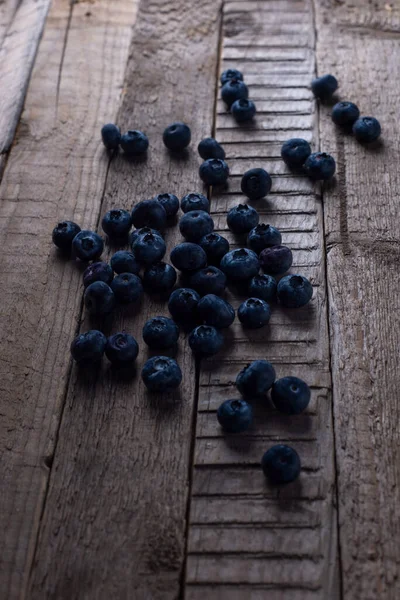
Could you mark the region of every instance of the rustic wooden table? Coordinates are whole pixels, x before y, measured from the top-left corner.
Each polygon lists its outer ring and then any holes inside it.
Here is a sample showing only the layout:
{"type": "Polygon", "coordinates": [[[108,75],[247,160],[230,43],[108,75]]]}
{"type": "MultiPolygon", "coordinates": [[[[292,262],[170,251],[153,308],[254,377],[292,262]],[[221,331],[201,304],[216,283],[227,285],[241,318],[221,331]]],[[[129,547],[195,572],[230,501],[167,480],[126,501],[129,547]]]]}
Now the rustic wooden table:
{"type": "MultiPolygon", "coordinates": [[[[400,600],[400,502],[399,373],[400,323],[399,233],[400,145],[399,85],[400,75],[400,1],[344,0],[192,0],[3,0],[0,4],[0,225],[1,236],[0,341],[0,595],[2,599],[201,600],[400,600]],[[99,377],[82,377],[70,363],[69,345],[76,332],[90,327],[82,308],[81,271],[71,262],[60,260],[51,243],[51,230],[59,219],[70,218],[93,230],[110,207],[126,207],[165,190],[181,195],[199,188],[197,142],[212,133],[224,144],[232,174],[228,191],[212,195],[212,211],[217,229],[226,232],[226,210],[240,201],[240,175],[251,166],[265,166],[273,176],[273,191],[259,209],[264,219],[280,229],[294,256],[294,269],[311,278],[315,290],[311,305],[293,314],[275,308],[270,329],[247,333],[235,322],[226,351],[197,368],[184,340],[178,357],[185,374],[179,397],[172,405],[147,396],[139,376],[132,382],[116,380],[105,365],[99,377]],[[296,373],[312,385],[312,401],[306,415],[284,419],[271,410],[260,411],[252,432],[227,440],[216,426],[215,411],[220,401],[233,395],[235,374],[247,361],[264,357],[272,361],[279,375],[296,373]],[[377,115],[383,126],[382,144],[366,149],[332,125],[328,108],[316,105],[309,88],[314,73],[334,72],[340,82],[340,97],[357,102],[365,114],[377,115]],[[335,155],[338,167],[336,183],[322,187],[289,173],[279,157],[282,141],[299,136],[335,155]],[[219,71],[230,66],[243,70],[259,112],[252,127],[237,127],[217,96],[219,71]],[[299,482],[281,490],[266,485],[259,466],[260,455],[276,440],[289,441],[300,453],[304,466],[299,482]],[[103,122],[144,129],[152,144],[147,161],[133,165],[120,156],[110,161],[98,138],[103,122]],[[185,160],[174,160],[162,146],[162,127],[177,119],[190,123],[194,142],[185,160]]],[[[140,341],[144,320],[167,309],[148,298],[138,316],[118,313],[110,328],[130,330],[140,341]]],[[[169,247],[179,239],[177,226],[168,233],[169,247]]],[[[147,354],[142,344],[139,365],[147,354]]]]}

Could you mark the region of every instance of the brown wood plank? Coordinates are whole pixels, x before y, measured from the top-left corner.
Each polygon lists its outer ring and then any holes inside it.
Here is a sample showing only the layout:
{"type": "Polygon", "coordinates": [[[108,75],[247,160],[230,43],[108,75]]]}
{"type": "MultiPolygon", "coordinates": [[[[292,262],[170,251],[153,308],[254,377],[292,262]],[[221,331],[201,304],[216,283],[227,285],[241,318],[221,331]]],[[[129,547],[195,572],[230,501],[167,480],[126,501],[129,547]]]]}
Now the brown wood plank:
{"type": "MultiPolygon", "coordinates": [[[[307,178],[291,175],[279,158],[281,143],[292,136],[306,137],[318,148],[317,114],[308,89],[314,72],[313,9],[310,1],[296,3],[296,32],[303,37],[303,48],[295,50],[287,46],[288,32],[283,28],[293,17],[293,3],[279,0],[275,2],[226,2],[223,15],[224,33],[221,68],[242,67],[252,97],[254,88],[260,110],[253,126],[239,128],[218,101],[217,107],[216,138],[225,143],[232,174],[227,192],[212,196],[212,211],[217,230],[222,230],[234,246],[240,243],[226,228],[226,211],[244,199],[240,192],[240,178],[244,171],[254,166],[264,166],[273,176],[273,190],[265,201],[257,204],[264,222],[270,222],[282,230],[283,241],[294,250],[293,269],[310,276],[315,288],[313,299],[309,306],[295,313],[274,308],[270,327],[256,331],[245,331],[236,321],[229,331],[227,348],[212,360],[203,362],[201,367],[189,534],[186,600],[236,598],[335,599],[339,597],[336,511],[334,507],[334,485],[335,479],[326,301],[323,220],[319,191],[307,178]],[[216,421],[216,409],[222,401],[236,395],[234,384],[237,372],[249,361],[265,357],[273,362],[279,377],[292,372],[308,381],[312,389],[312,400],[305,414],[289,419],[277,414],[271,406],[255,405],[255,424],[250,431],[238,436],[224,436],[216,421]],[[266,482],[259,465],[263,451],[278,441],[286,441],[297,449],[302,459],[303,471],[297,484],[278,490],[266,482]],[[274,37],[273,46],[263,47],[267,26],[274,37]],[[252,40],[249,46],[235,45],[235,30],[244,39],[252,40]]],[[[242,299],[230,293],[232,303],[236,308],[242,299]]]]}
{"type": "MultiPolygon", "coordinates": [[[[60,431],[31,582],[30,593],[32,598],[134,598],[138,600],[176,599],[179,594],[185,551],[186,519],[192,438],[192,421],[196,387],[194,360],[183,337],[178,356],[184,377],[180,392],[171,399],[147,394],[140,377],[140,367],[148,356],[141,335],[143,324],[149,317],[168,312],[166,306],[147,297],[136,317],[125,311],[116,314],[109,328],[114,332],[124,328],[133,333],[141,346],[136,380],[132,382],[117,381],[105,364],[95,383],[86,381],[73,369],[60,431]]],[[[219,29],[219,3],[209,0],[188,4],[182,0],[166,3],[160,0],[140,4],[128,66],[123,100],[117,123],[124,129],[138,127],[149,135],[150,147],[146,161],[134,163],[121,156],[111,164],[104,193],[103,212],[115,206],[130,208],[138,201],[162,191],[172,191],[179,196],[199,188],[197,142],[212,130],[219,29]],[[162,144],[163,128],[177,118],[191,124],[193,141],[185,159],[178,159],[169,154],[162,144]]],[[[181,239],[175,226],[167,235],[169,249],[181,239]]],[[[88,329],[86,318],[81,328],[88,329]]]]}
{"type": "Polygon", "coordinates": [[[25,109],[0,189],[0,227],[3,244],[1,267],[2,280],[8,283],[0,289],[1,375],[0,410],[0,438],[2,451],[0,461],[1,510],[0,515],[0,596],[12,600],[23,597],[32,558],[45,495],[69,370],[69,345],[76,331],[81,301],[81,272],[72,262],[60,260],[51,242],[51,232],[57,220],[70,217],[87,227],[96,227],[108,160],[99,143],[99,130],[104,121],[113,119],[117,111],[136,8],[131,0],[116,3],[108,0],[75,4],[70,24],[70,3],[66,0],[56,0],[51,9],[31,80],[25,109]],[[55,119],[58,84],[59,119],[55,119]],[[64,57],[64,38],[69,37],[64,57]]]}
{"type": "Polygon", "coordinates": [[[398,355],[400,344],[400,313],[398,204],[400,145],[400,130],[398,108],[400,68],[399,53],[400,5],[399,1],[375,5],[360,1],[329,3],[317,2],[318,72],[334,72],[340,83],[340,98],[355,101],[363,114],[377,116],[383,127],[382,142],[374,148],[365,148],[333,126],[328,108],[320,108],[321,144],[338,159],[337,185],[323,190],[328,254],[327,259],[331,336],[335,426],[338,470],[340,539],[344,598],[353,598],[394,600],[400,598],[400,547],[398,540],[400,529],[399,511],[400,501],[400,451],[398,427],[399,384],[398,355]]]}

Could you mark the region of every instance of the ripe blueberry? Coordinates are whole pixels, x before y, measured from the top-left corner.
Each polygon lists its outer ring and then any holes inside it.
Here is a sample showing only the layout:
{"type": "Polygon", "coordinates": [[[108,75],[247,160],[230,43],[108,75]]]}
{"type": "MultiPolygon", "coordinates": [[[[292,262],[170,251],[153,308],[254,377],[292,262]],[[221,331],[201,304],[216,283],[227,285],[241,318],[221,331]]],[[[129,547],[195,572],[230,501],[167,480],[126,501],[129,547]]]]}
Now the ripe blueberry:
{"type": "Polygon", "coordinates": [[[268,391],[272,386],[275,380],[276,376],[275,370],[271,363],[265,360],[256,360],[248,365],[238,373],[236,380],[236,386],[241,395],[246,398],[261,398],[265,397],[268,391]]]}
{"type": "Polygon", "coordinates": [[[104,146],[109,150],[113,150],[117,149],[120,143],[121,139],[121,135],[120,130],[116,125],[110,123],[104,125],[101,130],[101,135],[104,146]]]}
{"type": "Polygon", "coordinates": [[[276,299],[277,287],[277,283],[274,277],[270,275],[266,274],[260,274],[252,278],[249,283],[248,292],[249,296],[261,299],[269,303],[276,299]]]}
{"type": "Polygon", "coordinates": [[[149,233],[163,237],[163,234],[159,230],[148,227],[141,227],[143,228],[136,229],[130,234],[129,239],[131,247],[133,248],[135,242],[141,237],[149,233]]]}
{"type": "Polygon", "coordinates": [[[232,79],[243,80],[243,75],[239,70],[235,69],[228,69],[224,71],[223,71],[220,77],[221,86],[222,85],[223,85],[232,79]]]}
{"type": "Polygon", "coordinates": [[[221,159],[225,159],[225,152],[223,148],[214,138],[209,137],[204,139],[199,143],[198,148],[198,152],[201,158],[205,160],[212,158],[221,159]]]}
{"type": "Polygon", "coordinates": [[[359,118],[360,112],[358,108],[354,103],[342,101],[334,105],[332,112],[332,119],[335,124],[344,127],[353,125],[355,121],[359,118]]]}
{"type": "Polygon", "coordinates": [[[184,214],[179,223],[179,228],[181,233],[186,240],[192,242],[197,242],[204,236],[212,232],[214,228],[214,222],[210,215],[204,211],[191,211],[185,214],[184,214]]]}
{"type": "Polygon", "coordinates": [[[179,328],[173,320],[167,317],[161,316],[152,318],[146,322],[143,328],[143,339],[148,346],[153,349],[164,349],[173,347],[177,342],[179,338],[179,328]]]}
{"type": "Polygon", "coordinates": [[[116,252],[111,258],[110,264],[114,272],[118,274],[124,273],[128,273],[139,274],[140,270],[140,266],[135,256],[132,252],[122,250],[116,252]]]}
{"type": "Polygon", "coordinates": [[[95,262],[88,266],[85,270],[83,274],[83,283],[85,288],[91,284],[96,281],[102,281],[108,285],[112,282],[114,274],[111,266],[104,262],[95,262]]]}
{"type": "Polygon", "coordinates": [[[167,218],[171,218],[171,217],[175,216],[178,211],[179,207],[179,199],[174,194],[168,193],[163,193],[156,195],[153,199],[158,202],[162,205],[166,213],[167,218]]]}
{"type": "Polygon", "coordinates": [[[186,124],[179,122],[175,122],[167,127],[164,131],[163,136],[163,141],[165,146],[169,149],[175,151],[180,151],[187,147],[190,143],[191,139],[191,132],[190,128],[186,124]]]}
{"type": "Polygon", "coordinates": [[[138,276],[132,273],[121,273],[115,277],[111,285],[113,291],[117,300],[122,303],[132,303],[138,301],[141,297],[143,292],[143,288],[141,280],[138,276]]]}
{"type": "Polygon", "coordinates": [[[239,204],[239,205],[230,209],[227,215],[227,223],[229,228],[233,233],[238,234],[247,233],[257,225],[259,221],[259,214],[253,207],[243,204],[239,204]]]}
{"type": "Polygon", "coordinates": [[[266,248],[261,252],[259,257],[261,266],[264,272],[273,275],[279,275],[284,273],[291,267],[293,260],[293,256],[291,251],[288,247],[279,245],[266,248]]]}
{"type": "Polygon", "coordinates": [[[165,210],[161,203],[153,199],[151,200],[145,200],[138,203],[132,210],[132,223],[137,228],[149,227],[161,231],[166,227],[167,215],[165,210]]]}
{"type": "Polygon", "coordinates": [[[214,327],[206,325],[200,325],[191,332],[188,339],[190,347],[194,354],[200,357],[204,357],[211,356],[219,352],[223,346],[224,340],[222,333],[214,327]]]}
{"type": "Polygon", "coordinates": [[[213,294],[218,295],[222,294],[226,286],[226,276],[221,270],[214,266],[208,266],[196,271],[190,275],[189,282],[190,287],[198,292],[202,296],[209,294],[213,294]]]}
{"type": "Polygon", "coordinates": [[[217,233],[209,233],[200,239],[199,244],[205,251],[207,256],[208,264],[216,265],[216,266],[220,265],[221,260],[223,256],[229,252],[230,245],[227,239],[217,233]]]}
{"type": "Polygon", "coordinates": [[[106,337],[100,331],[94,330],[90,330],[81,334],[80,334],[72,341],[70,349],[73,359],[81,366],[93,364],[101,360],[103,356],[106,344],[106,337]]]}
{"type": "Polygon", "coordinates": [[[227,277],[235,281],[243,281],[249,279],[257,274],[259,270],[259,263],[258,256],[251,250],[242,247],[241,249],[233,250],[229,252],[222,258],[220,267],[227,277]]]}
{"type": "Polygon", "coordinates": [[[198,244],[187,242],[185,242],[178,245],[172,250],[170,255],[171,261],[175,268],[181,271],[194,271],[203,267],[207,264],[207,257],[205,251],[198,244]]]}
{"type": "Polygon", "coordinates": [[[263,300],[258,298],[248,298],[239,306],[238,313],[238,318],[244,326],[250,329],[256,329],[265,326],[269,321],[271,316],[271,312],[269,304],[263,300]]]}
{"type": "Polygon", "coordinates": [[[235,311],[231,305],[226,301],[218,296],[213,294],[208,294],[200,300],[197,306],[197,313],[199,321],[203,324],[209,325],[219,329],[227,328],[234,322],[235,316],[235,311]]]}
{"type": "Polygon", "coordinates": [[[102,228],[105,233],[111,238],[121,238],[127,235],[131,228],[132,223],[131,219],[131,215],[128,211],[121,209],[112,209],[105,214],[102,220],[102,228]]]}
{"type": "Polygon", "coordinates": [[[139,263],[147,267],[160,261],[161,261],[165,254],[166,250],[166,245],[164,239],[159,235],[155,235],[151,233],[147,233],[137,239],[133,245],[133,249],[136,258],[139,263]]]}
{"type": "Polygon", "coordinates": [[[121,366],[131,363],[137,358],[139,349],[138,345],[134,337],[127,333],[117,333],[109,337],[108,337],[105,349],[106,356],[111,363],[121,366]]]}
{"type": "Polygon", "coordinates": [[[211,158],[204,161],[200,166],[199,171],[199,175],[201,179],[205,184],[210,185],[220,185],[225,184],[229,176],[229,168],[227,164],[224,160],[220,159],[215,159],[211,158]]]}
{"type": "Polygon", "coordinates": [[[372,117],[361,117],[354,122],[353,128],[353,132],[357,140],[362,143],[369,143],[374,141],[380,137],[381,131],[381,127],[379,122],[376,118],[372,117]]]}
{"type": "Polygon", "coordinates": [[[281,149],[281,156],[283,160],[288,167],[292,169],[300,169],[303,165],[311,153],[311,147],[309,143],[305,140],[301,138],[293,138],[284,142],[281,149]]]}
{"type": "Polygon", "coordinates": [[[306,161],[304,166],[305,171],[309,177],[315,180],[327,180],[331,178],[334,174],[336,169],[336,164],[334,158],[330,155],[324,152],[317,152],[310,155],[306,161]]]}
{"type": "Polygon", "coordinates": [[[300,458],[296,451],[287,445],[279,444],[270,448],[262,457],[261,464],[264,474],[273,484],[284,484],[294,481],[299,476],[301,468],[300,458]]]}
{"type": "Polygon", "coordinates": [[[174,320],[178,322],[189,323],[194,322],[196,315],[196,311],[200,296],[196,291],[188,288],[179,288],[171,293],[168,303],[168,309],[174,320]]]}
{"type": "Polygon", "coordinates": [[[268,224],[263,224],[263,223],[255,226],[249,233],[247,239],[247,245],[255,252],[259,255],[264,248],[276,245],[280,245],[282,239],[279,230],[272,226],[268,224]]]}
{"type": "Polygon", "coordinates": [[[143,132],[136,130],[129,130],[128,132],[122,135],[120,142],[121,147],[126,154],[133,155],[138,155],[142,154],[146,152],[149,146],[149,141],[147,137],[143,132]]]}
{"type": "Polygon", "coordinates": [[[253,168],[244,173],[241,182],[241,191],[251,200],[258,200],[266,196],[270,192],[272,184],[272,180],[269,174],[263,168],[253,168]]]}
{"type": "Polygon", "coordinates": [[[210,213],[210,206],[209,201],[207,197],[200,193],[189,193],[182,198],[181,203],[181,210],[185,213],[195,210],[201,210],[210,213]]]}
{"type": "Polygon", "coordinates": [[[311,284],[307,278],[301,275],[287,275],[280,280],[278,284],[277,291],[278,299],[283,306],[290,308],[295,308],[303,306],[311,300],[313,293],[313,289],[311,284]]]}
{"type": "Polygon", "coordinates": [[[86,288],[84,295],[84,303],[89,313],[95,316],[103,316],[110,313],[113,309],[115,305],[115,296],[111,287],[102,281],[95,281],[86,288]]]}
{"type": "Polygon", "coordinates": [[[225,432],[230,433],[239,433],[248,429],[252,423],[253,417],[253,411],[251,405],[243,399],[233,399],[231,400],[227,400],[220,405],[217,412],[217,418],[220,425],[225,432]]]}
{"type": "Polygon", "coordinates": [[[87,230],[82,230],[73,238],[72,247],[73,254],[82,261],[88,261],[98,259],[103,252],[104,244],[103,240],[97,233],[87,230]]]}
{"type": "Polygon", "coordinates": [[[227,105],[229,108],[236,100],[243,99],[248,99],[248,89],[245,83],[241,79],[233,78],[227,81],[222,87],[221,94],[222,99],[227,105]]]}
{"type": "Polygon", "coordinates": [[[291,415],[299,414],[305,410],[310,401],[310,390],[308,386],[304,381],[296,377],[290,376],[279,379],[275,382],[272,387],[271,397],[274,405],[278,411],[291,415]]]}
{"type": "Polygon", "coordinates": [[[175,269],[170,265],[164,262],[160,262],[151,266],[144,272],[143,279],[143,283],[148,293],[162,294],[170,291],[175,285],[177,277],[175,269]]]}
{"type": "Polygon", "coordinates": [[[147,389],[151,392],[167,393],[179,387],[182,380],[182,373],[178,364],[174,359],[164,356],[156,356],[147,360],[142,369],[142,379],[147,389]]]}
{"type": "Polygon", "coordinates": [[[338,87],[338,83],[335,77],[329,74],[319,77],[314,79],[311,84],[311,88],[314,96],[324,101],[329,100],[338,87]]]}
{"type": "Polygon", "coordinates": [[[62,221],[57,224],[52,233],[52,240],[55,245],[59,248],[64,251],[70,251],[72,246],[72,242],[75,237],[82,229],[75,223],[71,221],[62,221]]]}
{"type": "Polygon", "coordinates": [[[242,98],[237,100],[232,104],[231,108],[231,112],[236,121],[240,123],[251,121],[254,117],[256,113],[256,107],[253,101],[245,98],[242,98]]]}

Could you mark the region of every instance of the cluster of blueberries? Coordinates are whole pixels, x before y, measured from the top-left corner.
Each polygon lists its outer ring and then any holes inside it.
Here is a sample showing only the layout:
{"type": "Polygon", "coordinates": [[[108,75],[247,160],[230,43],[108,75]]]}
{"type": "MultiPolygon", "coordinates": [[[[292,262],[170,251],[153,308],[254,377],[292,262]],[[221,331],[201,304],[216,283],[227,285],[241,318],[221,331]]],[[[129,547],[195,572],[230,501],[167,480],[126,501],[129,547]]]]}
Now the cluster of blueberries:
{"type": "Polygon", "coordinates": [[[254,117],[256,113],[256,107],[254,102],[248,99],[249,92],[247,86],[244,81],[243,74],[239,71],[235,69],[228,69],[223,72],[220,78],[221,86],[222,84],[221,95],[222,99],[225,103],[233,116],[238,123],[243,123],[251,121],[254,117]]]}

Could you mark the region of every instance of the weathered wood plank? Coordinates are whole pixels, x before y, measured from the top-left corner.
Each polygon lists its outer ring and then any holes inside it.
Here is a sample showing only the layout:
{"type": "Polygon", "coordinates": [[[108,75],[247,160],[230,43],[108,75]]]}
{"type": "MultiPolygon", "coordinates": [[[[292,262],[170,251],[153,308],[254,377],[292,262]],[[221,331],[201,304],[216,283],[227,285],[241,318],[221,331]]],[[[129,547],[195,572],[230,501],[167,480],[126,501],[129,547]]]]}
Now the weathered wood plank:
{"type": "Polygon", "coordinates": [[[2,280],[8,282],[0,290],[0,315],[1,347],[0,440],[3,451],[0,456],[1,515],[0,588],[2,597],[12,600],[23,597],[30,568],[47,485],[69,370],[69,345],[76,331],[81,301],[81,273],[72,262],[61,260],[51,243],[51,232],[57,220],[71,217],[85,227],[95,227],[109,160],[99,144],[99,130],[104,121],[115,117],[120,95],[136,6],[131,0],[115,3],[108,0],[75,4],[70,25],[70,3],[65,0],[56,0],[51,9],[36,62],[18,135],[9,158],[0,189],[0,228],[3,245],[1,267],[2,280]],[[55,116],[58,84],[59,121],[55,116]],[[64,38],[69,35],[71,39],[64,54],[64,38]]]}
{"type": "Polygon", "coordinates": [[[400,313],[398,204],[400,145],[400,129],[398,113],[400,2],[393,2],[376,6],[359,0],[355,2],[329,3],[317,2],[318,44],[317,48],[318,72],[334,72],[340,83],[340,98],[355,101],[364,115],[375,115],[383,126],[382,142],[374,148],[365,148],[333,126],[328,108],[320,107],[321,146],[333,152],[338,164],[337,184],[323,191],[328,252],[327,257],[336,443],[339,493],[339,517],[344,598],[353,598],[394,600],[400,597],[400,547],[398,541],[400,530],[399,512],[400,500],[400,452],[398,422],[399,383],[398,352],[400,345],[400,313]],[[333,41],[340,38],[340,45],[333,41]]]}

